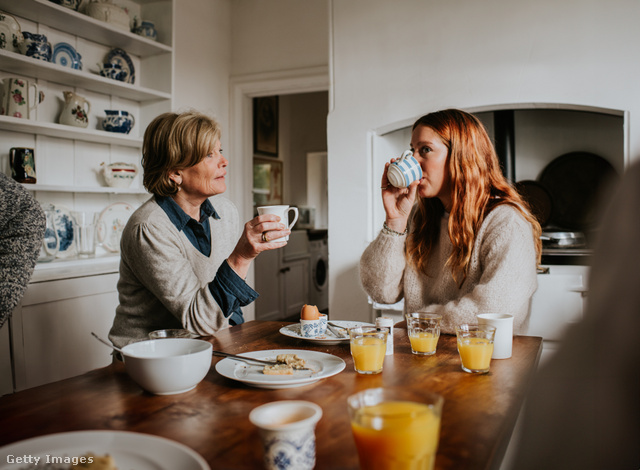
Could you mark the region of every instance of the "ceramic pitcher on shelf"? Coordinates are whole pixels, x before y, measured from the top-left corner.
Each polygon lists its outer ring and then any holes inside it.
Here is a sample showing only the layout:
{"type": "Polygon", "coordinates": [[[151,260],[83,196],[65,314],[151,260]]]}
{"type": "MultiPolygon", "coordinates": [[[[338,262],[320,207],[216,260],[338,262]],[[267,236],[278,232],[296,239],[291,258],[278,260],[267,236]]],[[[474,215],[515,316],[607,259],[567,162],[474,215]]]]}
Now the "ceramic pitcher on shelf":
{"type": "Polygon", "coordinates": [[[88,117],[90,110],[90,102],[81,96],[71,91],[63,91],[65,103],[59,118],[60,125],[61,124],[85,128],[88,126],[88,117]]]}
{"type": "Polygon", "coordinates": [[[30,111],[36,108],[39,103],[44,99],[44,93],[38,91],[38,87],[36,83],[28,80],[16,77],[8,77],[0,80],[0,114],[20,118],[24,118],[29,119],[30,111]]]}

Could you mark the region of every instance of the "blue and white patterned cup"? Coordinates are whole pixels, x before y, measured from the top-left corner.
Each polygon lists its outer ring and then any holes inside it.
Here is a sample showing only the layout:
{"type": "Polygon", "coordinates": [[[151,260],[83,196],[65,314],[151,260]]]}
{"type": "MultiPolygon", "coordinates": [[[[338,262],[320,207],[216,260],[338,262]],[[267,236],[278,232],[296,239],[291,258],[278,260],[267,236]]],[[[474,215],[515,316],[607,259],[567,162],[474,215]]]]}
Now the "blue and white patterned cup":
{"type": "Polygon", "coordinates": [[[310,470],[315,467],[316,451],[315,426],[322,416],[322,410],[317,404],[306,401],[282,400],[261,405],[250,412],[249,419],[260,431],[264,455],[264,465],[267,470],[310,470]]]}
{"type": "Polygon", "coordinates": [[[412,150],[406,150],[399,159],[389,165],[387,173],[388,181],[394,186],[400,188],[404,188],[409,186],[413,182],[421,179],[423,175],[421,166],[414,156],[412,150]]]}
{"type": "Polygon", "coordinates": [[[300,319],[300,336],[307,338],[314,338],[320,335],[321,327],[321,320],[304,320],[300,319]]]}
{"type": "Polygon", "coordinates": [[[319,317],[320,324],[319,331],[319,335],[324,335],[326,332],[327,328],[328,316],[325,314],[320,314],[320,319],[319,317]]]}

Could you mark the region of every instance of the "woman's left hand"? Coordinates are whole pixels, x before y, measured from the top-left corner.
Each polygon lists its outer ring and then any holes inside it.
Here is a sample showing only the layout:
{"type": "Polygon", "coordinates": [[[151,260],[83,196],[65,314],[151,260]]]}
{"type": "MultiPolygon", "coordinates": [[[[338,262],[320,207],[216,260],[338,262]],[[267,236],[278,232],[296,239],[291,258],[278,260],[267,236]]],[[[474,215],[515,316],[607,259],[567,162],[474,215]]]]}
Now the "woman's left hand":
{"type": "Polygon", "coordinates": [[[287,241],[272,241],[287,236],[292,232],[280,221],[279,216],[272,214],[260,215],[244,224],[243,232],[236,246],[227,261],[232,269],[243,278],[246,277],[251,261],[257,257],[259,253],[270,250],[280,248],[286,245],[287,241]]]}

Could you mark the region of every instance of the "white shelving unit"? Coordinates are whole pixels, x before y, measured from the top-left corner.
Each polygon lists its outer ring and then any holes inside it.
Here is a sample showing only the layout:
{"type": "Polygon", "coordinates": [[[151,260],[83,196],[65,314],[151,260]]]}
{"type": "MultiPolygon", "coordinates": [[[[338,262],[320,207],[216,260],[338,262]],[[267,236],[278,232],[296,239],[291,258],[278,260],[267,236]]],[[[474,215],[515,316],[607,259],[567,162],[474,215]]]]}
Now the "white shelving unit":
{"type": "MultiPolygon", "coordinates": [[[[9,152],[10,147],[32,147],[35,151],[37,184],[23,184],[39,202],[79,210],[100,212],[115,202],[125,202],[137,207],[150,196],[142,187],[140,174],[129,189],[107,187],[100,173],[100,163],[126,162],[140,165],[143,130],[156,115],[172,110],[173,72],[173,16],[174,0],[114,0],[115,4],[127,8],[131,18],[153,21],[158,32],[158,41],[153,41],[46,0],[0,0],[0,11],[13,15],[24,31],[45,34],[52,46],[60,42],[67,42],[82,55],[82,71],[0,49],[0,78],[19,77],[36,83],[46,97],[27,119],[0,115],[0,171],[10,175],[9,152]],[[135,68],[135,82],[131,84],[109,79],[98,75],[96,63],[102,63],[111,49],[120,48],[129,55],[135,68]],[[88,128],[80,128],[58,124],[58,117],[64,103],[63,92],[69,90],[91,102],[88,128]],[[129,135],[105,132],[99,125],[106,109],[126,110],[136,118],[134,127],[129,135]]],[[[84,259],[69,257],[37,265],[22,302],[14,311],[8,329],[12,338],[0,335],[0,346],[5,358],[10,348],[11,363],[0,363],[0,395],[79,374],[112,362],[108,351],[89,336],[93,330],[106,337],[118,304],[117,283],[120,256],[99,247],[95,257],[84,259]]]]}
{"type": "Polygon", "coordinates": [[[130,189],[106,188],[95,168],[96,162],[85,155],[100,155],[102,160],[138,163],[142,142],[142,132],[150,120],[159,113],[171,110],[173,71],[173,0],[121,0],[114,3],[128,9],[130,17],[154,21],[158,32],[158,41],[154,41],[46,0],[0,0],[0,10],[14,16],[20,24],[22,31],[46,33],[52,46],[61,41],[72,43],[83,58],[83,70],[77,70],[0,49],[0,77],[19,77],[36,82],[46,98],[29,119],[0,115],[0,170],[10,174],[8,151],[10,147],[35,147],[36,169],[69,166],[66,176],[75,174],[75,178],[60,178],[64,171],[51,172],[37,178],[42,184],[24,186],[36,192],[36,198],[40,200],[38,192],[146,195],[139,182],[130,189]],[[136,78],[133,85],[100,76],[93,64],[114,48],[121,48],[131,57],[136,69],[136,78]],[[63,89],[71,89],[91,102],[90,123],[86,129],[57,123],[63,89]],[[126,109],[137,121],[130,135],[103,131],[98,124],[103,117],[102,109],[126,109]]]}

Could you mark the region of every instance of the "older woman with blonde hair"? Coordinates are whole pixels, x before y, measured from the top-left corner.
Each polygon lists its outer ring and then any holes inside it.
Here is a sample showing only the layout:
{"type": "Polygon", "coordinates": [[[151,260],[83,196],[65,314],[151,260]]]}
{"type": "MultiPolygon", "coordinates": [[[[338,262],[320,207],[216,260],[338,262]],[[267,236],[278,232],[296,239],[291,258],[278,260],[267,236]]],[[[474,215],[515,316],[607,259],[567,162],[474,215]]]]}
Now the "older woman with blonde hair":
{"type": "Polygon", "coordinates": [[[121,347],[129,343],[147,338],[149,332],[159,329],[186,329],[198,335],[214,334],[217,330],[245,322],[241,309],[259,296],[245,281],[251,263],[261,251],[283,247],[287,242],[269,242],[290,233],[276,215],[261,215],[244,224],[241,231],[238,213],[232,202],[220,195],[226,190],[227,159],[223,156],[220,140],[221,131],[217,122],[204,114],[190,111],[182,113],[165,113],[154,119],[145,130],[142,161],[144,186],[153,196],[132,214],[122,234],[120,272],[118,285],[119,303],[109,337],[115,345],[121,347]]]}
{"type": "Polygon", "coordinates": [[[540,227],[525,203],[503,175],[493,146],[482,123],[472,115],[456,109],[449,109],[428,114],[418,119],[412,129],[411,148],[423,171],[423,178],[402,189],[391,186],[386,176],[387,162],[382,180],[382,196],[386,217],[383,228],[377,237],[365,250],[360,260],[360,278],[365,290],[374,301],[390,305],[404,299],[406,312],[431,311],[442,314],[442,332],[455,333],[456,324],[475,322],[478,313],[506,313],[514,315],[514,333],[526,333],[531,298],[537,287],[536,268],[541,254],[540,227]]]}

